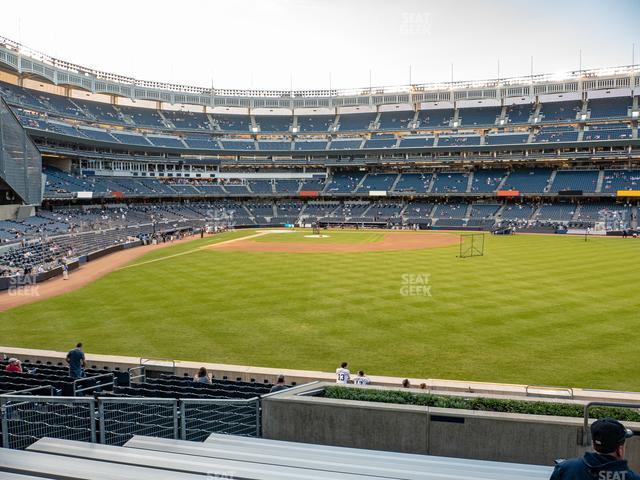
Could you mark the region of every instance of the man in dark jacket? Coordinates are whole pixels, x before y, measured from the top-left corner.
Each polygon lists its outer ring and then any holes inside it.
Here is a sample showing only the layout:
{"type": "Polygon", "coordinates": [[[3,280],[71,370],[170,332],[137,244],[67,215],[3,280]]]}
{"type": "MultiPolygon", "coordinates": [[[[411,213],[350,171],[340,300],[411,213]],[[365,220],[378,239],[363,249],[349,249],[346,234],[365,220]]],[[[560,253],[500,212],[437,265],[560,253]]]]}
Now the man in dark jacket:
{"type": "Polygon", "coordinates": [[[567,460],[557,465],[550,480],[640,480],[640,475],[629,469],[627,462],[624,458],[625,452],[625,441],[634,434],[627,429],[619,422],[610,418],[604,418],[593,423],[591,427],[591,434],[594,452],[586,452],[582,458],[567,460]]]}

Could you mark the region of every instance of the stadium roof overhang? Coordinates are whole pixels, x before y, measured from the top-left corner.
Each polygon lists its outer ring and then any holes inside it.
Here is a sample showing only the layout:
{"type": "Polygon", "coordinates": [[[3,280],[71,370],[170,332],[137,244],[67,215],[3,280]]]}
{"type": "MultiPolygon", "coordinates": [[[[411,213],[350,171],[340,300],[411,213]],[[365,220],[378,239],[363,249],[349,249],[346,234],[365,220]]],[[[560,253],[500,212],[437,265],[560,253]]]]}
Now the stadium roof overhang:
{"type": "Polygon", "coordinates": [[[0,65],[15,71],[19,75],[35,76],[55,85],[66,86],[94,93],[125,97],[134,100],[143,100],[174,104],[196,105],[209,107],[272,108],[277,109],[328,108],[377,106],[387,104],[404,104],[413,105],[429,102],[453,102],[461,100],[495,100],[551,94],[582,93],[595,90],[624,88],[634,90],[640,89],[640,69],[636,65],[574,71],[558,74],[543,74],[501,79],[429,83],[387,87],[373,87],[354,89],[280,90],[255,90],[207,88],[142,80],[92,69],[54,58],[31,49],[4,37],[0,37],[0,65]]]}

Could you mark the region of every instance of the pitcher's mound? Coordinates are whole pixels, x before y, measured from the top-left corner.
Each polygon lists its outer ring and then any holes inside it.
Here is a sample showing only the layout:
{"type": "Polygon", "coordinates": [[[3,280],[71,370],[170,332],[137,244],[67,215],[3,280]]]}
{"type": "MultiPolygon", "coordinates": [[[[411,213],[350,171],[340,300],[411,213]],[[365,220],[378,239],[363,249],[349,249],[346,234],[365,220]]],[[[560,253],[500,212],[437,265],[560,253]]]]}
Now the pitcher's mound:
{"type": "Polygon", "coordinates": [[[311,235],[305,235],[305,238],[327,238],[331,237],[329,235],[317,234],[313,234],[311,235]]]}

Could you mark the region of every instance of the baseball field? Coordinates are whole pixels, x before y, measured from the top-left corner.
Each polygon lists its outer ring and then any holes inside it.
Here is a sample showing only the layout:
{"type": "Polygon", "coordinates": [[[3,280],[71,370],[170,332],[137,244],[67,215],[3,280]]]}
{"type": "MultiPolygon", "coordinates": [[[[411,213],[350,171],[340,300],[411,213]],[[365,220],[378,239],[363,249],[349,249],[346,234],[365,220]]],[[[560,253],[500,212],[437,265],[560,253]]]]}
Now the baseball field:
{"type": "Polygon", "coordinates": [[[58,350],[66,350],[81,340],[89,352],[285,368],[331,371],[342,361],[348,361],[352,370],[363,369],[370,374],[632,390],[640,390],[636,361],[640,348],[640,299],[638,283],[640,240],[550,235],[485,236],[485,256],[459,259],[459,234],[367,231],[323,231],[324,238],[310,238],[310,231],[271,233],[247,230],[200,239],[153,251],[77,290],[1,312],[0,345],[58,350]]]}

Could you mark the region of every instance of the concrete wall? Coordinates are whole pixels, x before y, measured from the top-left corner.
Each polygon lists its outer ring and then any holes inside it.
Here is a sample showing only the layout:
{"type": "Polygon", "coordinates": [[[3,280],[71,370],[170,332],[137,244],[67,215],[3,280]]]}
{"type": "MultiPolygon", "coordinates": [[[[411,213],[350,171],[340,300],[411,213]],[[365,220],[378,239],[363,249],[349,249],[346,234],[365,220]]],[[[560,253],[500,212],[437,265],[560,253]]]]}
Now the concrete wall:
{"type": "Polygon", "coordinates": [[[320,444],[411,453],[426,453],[428,438],[428,418],[425,407],[413,406],[398,408],[391,405],[373,404],[366,402],[342,402],[338,404],[328,399],[315,399],[311,397],[290,397],[286,399],[276,396],[263,399],[262,429],[264,438],[320,444]]]}
{"type": "MultiPolygon", "coordinates": [[[[305,395],[306,386],[291,392],[284,392],[263,399],[263,437],[273,439],[371,449],[475,459],[546,465],[552,465],[555,459],[581,456],[587,447],[581,446],[583,430],[581,418],[557,417],[448,409],[331,399],[305,395]]],[[[633,468],[640,468],[640,439],[633,437],[627,443],[627,455],[633,468]]],[[[640,424],[627,423],[628,427],[640,432],[640,424]]],[[[314,389],[320,388],[325,384],[317,384],[314,389]]]]}

